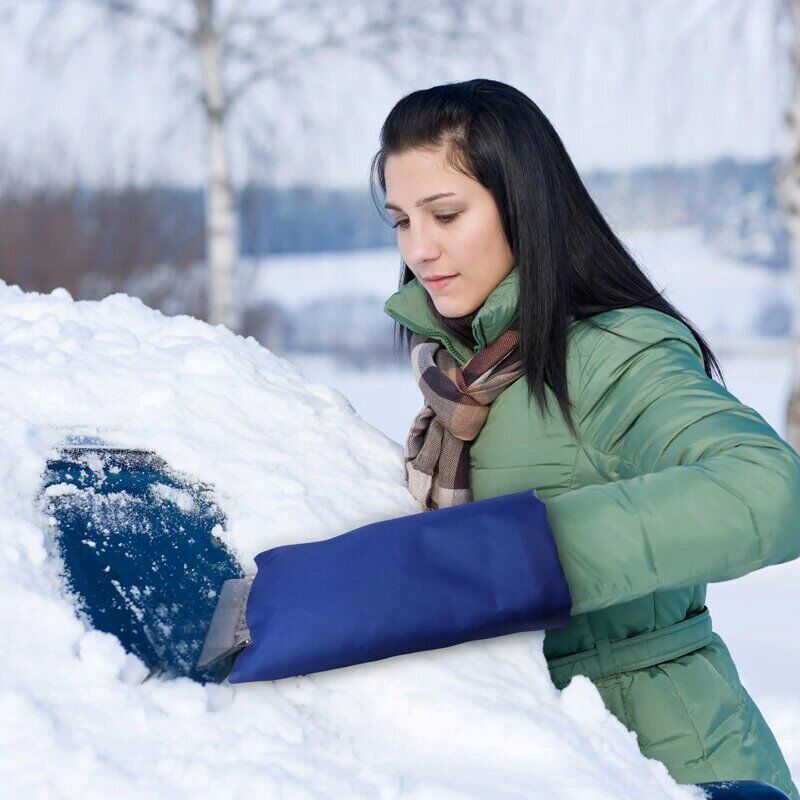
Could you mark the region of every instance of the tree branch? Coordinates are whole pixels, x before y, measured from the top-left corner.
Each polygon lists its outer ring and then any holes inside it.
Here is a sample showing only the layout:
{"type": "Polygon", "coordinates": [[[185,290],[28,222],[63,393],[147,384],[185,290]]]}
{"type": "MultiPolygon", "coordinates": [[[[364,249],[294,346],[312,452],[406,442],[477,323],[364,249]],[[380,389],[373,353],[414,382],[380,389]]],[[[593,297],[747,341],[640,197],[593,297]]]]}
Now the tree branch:
{"type": "Polygon", "coordinates": [[[243,15],[246,8],[251,2],[251,0],[232,0],[232,4],[230,10],[219,26],[220,37],[224,38],[239,18],[243,15]]]}
{"type": "Polygon", "coordinates": [[[229,13],[226,19],[220,27],[221,34],[226,37],[234,28],[250,27],[262,32],[264,28],[272,28],[276,20],[279,19],[291,9],[296,9],[297,3],[290,0],[284,0],[271,14],[245,14],[247,6],[251,5],[251,0],[240,0],[229,13]]]}
{"type": "MultiPolygon", "coordinates": [[[[293,50],[268,62],[256,63],[247,74],[231,87],[228,97],[228,107],[235,105],[254,87],[264,79],[278,75],[293,63],[321,51],[342,47],[375,63],[394,78],[401,79],[401,72],[391,63],[390,56],[393,45],[402,39],[405,46],[410,40],[420,52],[443,41],[479,47],[485,46],[485,31],[472,31],[459,27],[456,14],[447,23],[438,24],[423,12],[412,12],[392,6],[388,12],[382,5],[381,11],[350,29],[339,33],[329,30],[314,41],[300,45],[293,50]]],[[[231,45],[232,52],[246,60],[254,61],[261,55],[253,47],[231,45]]],[[[267,16],[241,17],[240,22],[248,22],[255,26],[272,24],[273,18],[267,16]]],[[[373,11],[370,2],[360,4],[363,10],[373,11]]]]}
{"type": "Polygon", "coordinates": [[[114,13],[143,21],[157,26],[184,41],[189,41],[191,37],[191,31],[183,27],[167,14],[157,12],[144,8],[134,0],[72,0],[88,5],[103,9],[110,13],[114,13]]]}
{"type": "MultiPolygon", "coordinates": [[[[240,101],[245,94],[265,78],[278,74],[292,63],[321,50],[350,45],[354,42],[380,30],[390,28],[387,20],[380,18],[376,20],[370,20],[355,29],[339,34],[330,29],[317,39],[299,46],[290,52],[269,62],[255,65],[252,70],[231,87],[228,97],[228,106],[231,107],[240,101]]],[[[252,23],[257,19],[263,24],[273,21],[271,17],[250,18],[252,23]]],[[[288,2],[283,4],[282,8],[293,5],[288,2]]]]}

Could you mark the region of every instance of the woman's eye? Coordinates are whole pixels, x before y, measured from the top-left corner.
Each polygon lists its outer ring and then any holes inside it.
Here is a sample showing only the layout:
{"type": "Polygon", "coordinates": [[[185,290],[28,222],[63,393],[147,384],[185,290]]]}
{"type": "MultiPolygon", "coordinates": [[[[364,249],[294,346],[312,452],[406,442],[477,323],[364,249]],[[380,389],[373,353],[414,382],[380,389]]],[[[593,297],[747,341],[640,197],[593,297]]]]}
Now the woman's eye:
{"type": "MultiPolygon", "coordinates": [[[[446,215],[436,215],[435,218],[443,224],[447,224],[456,218],[460,212],[457,212],[452,214],[446,215]]],[[[395,229],[399,228],[404,229],[408,226],[408,220],[399,220],[391,227],[395,229]]]]}
{"type": "Polygon", "coordinates": [[[457,212],[452,214],[446,215],[440,215],[435,218],[445,224],[449,223],[457,217],[460,212],[457,212]]]}

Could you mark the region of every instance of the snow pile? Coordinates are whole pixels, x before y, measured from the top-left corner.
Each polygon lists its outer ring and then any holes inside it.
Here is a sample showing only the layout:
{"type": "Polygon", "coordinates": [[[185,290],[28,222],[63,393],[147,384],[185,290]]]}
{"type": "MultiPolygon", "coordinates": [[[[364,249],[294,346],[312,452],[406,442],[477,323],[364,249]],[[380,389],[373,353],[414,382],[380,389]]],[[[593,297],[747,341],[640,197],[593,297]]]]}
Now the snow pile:
{"type": "Polygon", "coordinates": [[[187,317],[168,318],[120,294],[98,303],[74,302],[63,289],[48,295],[27,294],[0,282],[0,645],[0,781],[4,796],[149,798],[262,797],[432,797],[663,798],[700,797],[699,790],[677,787],[660,763],[642,758],[632,735],[606,711],[592,683],[579,677],[561,694],[550,683],[542,653],[542,634],[519,634],[292,679],[239,686],[202,686],[187,679],[144,681],[145,667],[110,635],[86,629],[66,597],[55,560],[47,555],[48,524],[35,502],[44,464],[66,433],[96,433],[119,445],[152,448],[176,468],[215,485],[217,499],[228,518],[227,542],[251,573],[253,555],[270,546],[331,536],[369,522],[418,511],[402,481],[402,449],[358,417],[344,396],[324,385],[310,382],[296,368],[255,343],[187,317]]]}

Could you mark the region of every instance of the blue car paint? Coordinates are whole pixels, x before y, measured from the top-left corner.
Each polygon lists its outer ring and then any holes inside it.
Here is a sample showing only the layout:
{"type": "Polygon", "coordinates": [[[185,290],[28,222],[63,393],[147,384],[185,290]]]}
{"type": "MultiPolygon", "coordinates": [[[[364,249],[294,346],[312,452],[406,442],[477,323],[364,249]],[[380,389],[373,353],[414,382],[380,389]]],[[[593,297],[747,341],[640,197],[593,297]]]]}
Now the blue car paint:
{"type": "Polygon", "coordinates": [[[782,791],[772,785],[758,781],[720,781],[716,782],[695,784],[705,791],[708,800],[788,800],[788,796],[782,791]]]}

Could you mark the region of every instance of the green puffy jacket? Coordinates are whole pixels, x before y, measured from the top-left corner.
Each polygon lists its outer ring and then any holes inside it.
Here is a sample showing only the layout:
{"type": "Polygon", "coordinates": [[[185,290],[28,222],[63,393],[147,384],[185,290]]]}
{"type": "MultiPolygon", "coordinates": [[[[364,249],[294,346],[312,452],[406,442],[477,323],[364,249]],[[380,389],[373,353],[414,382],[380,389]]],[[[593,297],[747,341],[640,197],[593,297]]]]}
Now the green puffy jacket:
{"type": "MultiPolygon", "coordinates": [[[[707,583],[732,579],[765,566],[788,561],[800,555],[800,456],[757,414],[705,374],[700,347],[687,327],[668,315],[641,306],[597,314],[592,320],[614,332],[600,331],[580,319],[568,325],[567,382],[581,441],[571,435],[549,390],[548,405],[555,413],[542,417],[535,402],[527,399],[526,380],[517,380],[493,402],[483,429],[470,447],[470,479],[474,500],[534,488],[547,506],[549,520],[574,602],[568,626],[545,632],[544,651],[554,684],[562,689],[576,673],[591,678],[609,710],[636,735],[643,754],[662,761],[676,781],[681,783],[752,778],[774,784],[796,800],[800,798],[775,738],[741,682],[727,647],[712,628],[705,602],[707,583]]],[[[414,278],[385,302],[384,312],[407,327],[441,341],[461,364],[507,329],[518,315],[518,280],[516,268],[489,295],[472,324],[476,344],[472,351],[443,327],[426,304],[424,287],[414,278]]]]}

